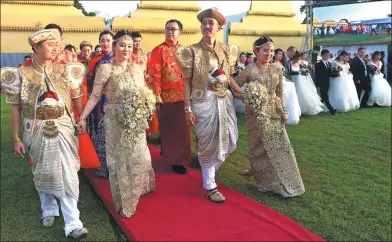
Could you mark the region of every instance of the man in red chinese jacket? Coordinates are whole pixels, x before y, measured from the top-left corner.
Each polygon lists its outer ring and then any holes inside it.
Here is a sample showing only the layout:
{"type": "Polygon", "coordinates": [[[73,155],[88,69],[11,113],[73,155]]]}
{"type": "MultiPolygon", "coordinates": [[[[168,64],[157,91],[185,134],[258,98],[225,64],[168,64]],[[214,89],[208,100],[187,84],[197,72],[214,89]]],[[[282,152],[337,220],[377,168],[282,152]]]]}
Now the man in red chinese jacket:
{"type": "Polygon", "coordinates": [[[183,164],[191,162],[190,131],[186,122],[184,100],[184,81],[182,74],[181,67],[176,63],[175,54],[175,49],[181,45],[178,42],[183,26],[180,21],[173,19],[167,22],[165,26],[165,42],[159,45],[152,50],[150,62],[148,67],[149,81],[149,85],[156,96],[159,107],[158,117],[159,121],[159,127],[161,142],[161,152],[163,160],[167,165],[171,165],[174,171],[180,174],[185,174],[187,171],[183,164]]]}

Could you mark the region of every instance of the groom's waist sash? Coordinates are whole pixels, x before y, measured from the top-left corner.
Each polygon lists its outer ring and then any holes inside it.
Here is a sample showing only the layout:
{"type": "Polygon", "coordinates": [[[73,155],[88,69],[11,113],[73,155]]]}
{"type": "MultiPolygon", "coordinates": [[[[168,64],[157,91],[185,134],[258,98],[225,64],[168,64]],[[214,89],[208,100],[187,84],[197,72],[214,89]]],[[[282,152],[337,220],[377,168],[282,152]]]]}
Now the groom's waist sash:
{"type": "Polygon", "coordinates": [[[227,95],[227,91],[229,87],[229,83],[228,82],[224,82],[216,81],[212,83],[208,83],[207,90],[211,90],[211,91],[215,92],[216,96],[219,97],[223,98],[224,97],[227,95]]]}
{"type": "Polygon", "coordinates": [[[36,119],[41,120],[50,120],[57,119],[64,115],[65,113],[65,108],[60,106],[39,106],[36,110],[36,119]]]}

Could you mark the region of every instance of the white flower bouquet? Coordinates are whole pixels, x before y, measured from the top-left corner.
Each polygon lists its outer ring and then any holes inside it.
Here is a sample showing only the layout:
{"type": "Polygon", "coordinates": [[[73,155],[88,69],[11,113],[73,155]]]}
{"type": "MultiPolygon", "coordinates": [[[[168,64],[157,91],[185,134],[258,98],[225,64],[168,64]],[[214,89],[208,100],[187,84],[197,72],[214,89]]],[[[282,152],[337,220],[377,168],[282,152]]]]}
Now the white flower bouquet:
{"type": "Polygon", "coordinates": [[[117,100],[118,104],[115,109],[115,114],[118,121],[127,134],[133,137],[135,137],[143,133],[148,127],[147,121],[152,119],[152,115],[155,109],[156,99],[153,93],[149,88],[145,87],[137,87],[133,87],[122,91],[117,100]]]}
{"type": "Polygon", "coordinates": [[[262,124],[266,124],[269,122],[270,116],[268,113],[268,102],[270,98],[270,96],[265,86],[258,82],[250,82],[247,86],[247,87],[243,92],[244,100],[245,104],[251,106],[256,114],[257,118],[262,124]]]}

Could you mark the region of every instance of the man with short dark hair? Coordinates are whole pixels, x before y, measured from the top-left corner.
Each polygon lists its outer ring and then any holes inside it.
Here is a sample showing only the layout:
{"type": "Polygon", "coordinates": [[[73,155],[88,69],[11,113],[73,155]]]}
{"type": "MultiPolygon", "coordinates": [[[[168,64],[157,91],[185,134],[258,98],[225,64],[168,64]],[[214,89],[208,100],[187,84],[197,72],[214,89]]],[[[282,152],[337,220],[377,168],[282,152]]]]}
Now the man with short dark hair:
{"type": "Polygon", "coordinates": [[[156,97],[158,106],[159,127],[161,142],[161,152],[164,164],[171,165],[174,171],[180,174],[185,174],[187,171],[183,164],[191,162],[190,129],[186,121],[184,99],[184,80],[181,68],[177,63],[175,57],[175,51],[180,45],[178,41],[181,35],[183,28],[182,23],[175,19],[170,19],[165,25],[165,42],[159,45],[152,50],[151,57],[148,69],[148,73],[150,77],[149,84],[153,91],[156,97]]]}
{"type": "Polygon", "coordinates": [[[357,50],[357,55],[353,60],[350,67],[350,70],[353,75],[353,79],[356,86],[358,97],[361,101],[361,108],[362,107],[367,107],[367,101],[368,101],[371,89],[369,74],[367,68],[367,64],[365,60],[365,48],[361,47],[357,50]],[[361,96],[362,90],[366,91],[361,100],[361,96]]]}
{"type": "Polygon", "coordinates": [[[329,57],[330,53],[328,49],[323,49],[321,52],[322,61],[321,59],[315,66],[316,82],[317,89],[318,87],[320,91],[321,100],[327,107],[332,115],[336,115],[335,114],[337,110],[333,108],[329,101],[328,92],[330,84],[331,69],[331,65],[329,62],[329,57]]]}
{"type": "Polygon", "coordinates": [[[255,54],[251,52],[248,52],[246,55],[246,65],[253,64],[255,62],[255,58],[256,58],[255,54]]]}
{"type": "Polygon", "coordinates": [[[24,63],[28,62],[31,58],[31,56],[30,55],[26,55],[25,57],[24,55],[24,63]]]}
{"type": "Polygon", "coordinates": [[[138,32],[132,32],[131,34],[133,41],[133,51],[131,55],[131,57],[129,61],[137,64],[143,66],[143,71],[146,72],[147,70],[147,66],[148,58],[147,54],[143,51],[142,50],[141,45],[142,47],[142,37],[140,33],[138,32]]]}

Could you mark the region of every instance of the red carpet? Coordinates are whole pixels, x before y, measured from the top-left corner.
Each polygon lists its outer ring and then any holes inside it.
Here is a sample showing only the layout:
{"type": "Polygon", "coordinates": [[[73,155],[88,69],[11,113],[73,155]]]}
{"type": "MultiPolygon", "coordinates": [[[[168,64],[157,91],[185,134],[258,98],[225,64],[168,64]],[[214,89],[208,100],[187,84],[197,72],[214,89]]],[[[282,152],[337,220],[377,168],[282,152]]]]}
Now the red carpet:
{"type": "MultiPolygon", "coordinates": [[[[115,212],[110,191],[109,181],[97,177],[92,170],[86,170],[86,176],[104,203],[108,210],[127,236],[132,241],[242,241],[323,241],[323,239],[305,229],[287,217],[268,207],[220,184],[219,188],[228,200],[223,204],[216,204],[207,200],[205,191],[202,187],[201,173],[189,168],[188,175],[181,175],[156,169],[156,192],[141,197],[136,214],[127,220],[115,212]]],[[[154,165],[159,163],[159,150],[154,147],[150,147],[154,165]]]]}

